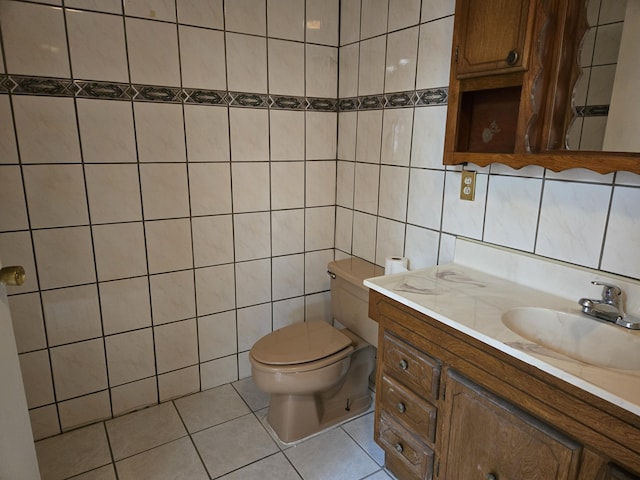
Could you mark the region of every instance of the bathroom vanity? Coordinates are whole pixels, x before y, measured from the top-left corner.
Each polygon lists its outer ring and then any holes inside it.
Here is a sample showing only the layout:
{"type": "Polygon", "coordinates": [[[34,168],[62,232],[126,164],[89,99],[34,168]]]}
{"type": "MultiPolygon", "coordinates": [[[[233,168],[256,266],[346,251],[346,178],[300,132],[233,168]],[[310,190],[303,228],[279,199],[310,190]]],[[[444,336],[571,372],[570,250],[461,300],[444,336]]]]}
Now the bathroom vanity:
{"type": "MultiPolygon", "coordinates": [[[[625,338],[603,328],[621,329],[581,315],[572,289],[596,293],[585,279],[594,276],[593,272],[458,239],[455,263],[407,273],[365,280],[370,289],[369,316],[379,322],[375,438],[385,452],[387,466],[399,479],[463,479],[467,480],[534,479],[627,480],[640,478],[640,371],[635,364],[640,358],[640,332],[624,331],[625,338]],[[568,330],[559,325],[557,335],[567,352],[529,336],[510,323],[512,314],[525,313],[523,322],[532,322],[544,311],[550,312],[560,312],[561,319],[588,323],[572,324],[568,330]],[[627,353],[608,341],[629,340],[627,353]],[[630,363],[619,363],[619,356],[627,356],[630,363]],[[599,347],[589,346],[593,334],[599,347]]],[[[619,279],[629,298],[636,299],[638,285],[619,279]]],[[[628,312],[638,312],[636,301],[627,301],[628,312]]]]}

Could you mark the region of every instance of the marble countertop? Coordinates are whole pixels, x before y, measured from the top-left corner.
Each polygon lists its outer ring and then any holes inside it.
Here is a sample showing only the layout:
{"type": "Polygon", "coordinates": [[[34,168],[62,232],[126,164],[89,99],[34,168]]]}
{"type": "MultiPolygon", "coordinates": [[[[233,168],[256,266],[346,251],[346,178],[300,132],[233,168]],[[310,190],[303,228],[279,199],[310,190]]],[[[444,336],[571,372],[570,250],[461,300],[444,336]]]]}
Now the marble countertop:
{"type": "MultiPolygon", "coordinates": [[[[582,315],[576,301],[478,270],[454,261],[454,263],[403,273],[366,279],[364,285],[491,346],[612,403],[640,416],[640,371],[597,367],[570,358],[540,346],[513,332],[502,321],[502,315],[509,310],[518,307],[540,307],[582,315]]],[[[616,355],[616,346],[611,344],[611,355],[616,355]]],[[[628,332],[640,339],[640,331],[628,332]]],[[[585,321],[597,321],[585,316],[585,321]]],[[[607,328],[622,328],[614,326],[603,325],[607,328]]]]}

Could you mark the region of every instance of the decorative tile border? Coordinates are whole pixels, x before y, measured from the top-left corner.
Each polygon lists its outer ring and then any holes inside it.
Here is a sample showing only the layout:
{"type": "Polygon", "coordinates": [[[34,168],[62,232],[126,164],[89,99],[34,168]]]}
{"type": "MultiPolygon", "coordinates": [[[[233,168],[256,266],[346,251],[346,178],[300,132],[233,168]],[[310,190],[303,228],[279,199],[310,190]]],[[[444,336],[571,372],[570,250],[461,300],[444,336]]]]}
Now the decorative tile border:
{"type": "Polygon", "coordinates": [[[0,80],[0,93],[121,100],[150,102],[196,104],[290,110],[306,110],[331,112],[399,108],[432,105],[446,105],[448,98],[448,88],[442,88],[338,99],[328,98],[289,96],[227,91],[106,82],[12,75],[1,75],[0,80]]]}

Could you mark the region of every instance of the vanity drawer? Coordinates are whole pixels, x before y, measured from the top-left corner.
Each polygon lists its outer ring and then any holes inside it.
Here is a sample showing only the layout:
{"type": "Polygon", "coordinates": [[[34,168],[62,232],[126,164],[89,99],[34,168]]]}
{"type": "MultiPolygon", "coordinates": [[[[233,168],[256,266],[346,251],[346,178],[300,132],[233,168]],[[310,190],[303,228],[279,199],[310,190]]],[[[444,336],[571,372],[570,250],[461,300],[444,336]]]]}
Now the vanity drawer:
{"type": "Polygon", "coordinates": [[[383,374],[382,378],[381,393],[381,408],[406,428],[429,442],[435,442],[437,408],[427,401],[418,396],[408,389],[383,374]]]}
{"type": "Polygon", "coordinates": [[[397,475],[403,478],[410,476],[413,478],[431,480],[433,475],[433,461],[434,453],[429,447],[421,442],[398,424],[394,422],[386,415],[383,412],[380,417],[379,438],[379,442],[386,454],[385,459],[387,467],[397,475]]]}
{"type": "Polygon", "coordinates": [[[434,399],[437,399],[440,374],[440,363],[436,360],[423,353],[401,340],[385,332],[382,345],[385,372],[412,389],[434,399]]]}

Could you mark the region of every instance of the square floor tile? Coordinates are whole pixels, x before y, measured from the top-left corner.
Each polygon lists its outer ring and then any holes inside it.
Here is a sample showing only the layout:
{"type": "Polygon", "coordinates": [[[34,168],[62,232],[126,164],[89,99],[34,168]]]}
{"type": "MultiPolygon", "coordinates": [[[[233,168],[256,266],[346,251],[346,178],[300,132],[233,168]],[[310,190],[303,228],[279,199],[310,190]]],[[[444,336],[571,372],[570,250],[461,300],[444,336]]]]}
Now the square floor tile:
{"type": "Polygon", "coordinates": [[[258,389],[250,376],[249,378],[242,379],[232,384],[235,389],[254,412],[269,406],[270,395],[258,389]]]}
{"type": "Polygon", "coordinates": [[[74,480],[117,480],[113,464],[107,465],[80,475],[72,478],[74,480]]]}
{"type": "Polygon", "coordinates": [[[106,426],[113,454],[114,460],[119,460],[171,441],[187,435],[186,431],[173,404],[168,402],[120,417],[106,422],[106,426]]]}
{"type": "Polygon", "coordinates": [[[350,437],[354,439],[360,446],[364,450],[369,454],[378,465],[383,466],[385,461],[384,452],[374,441],[374,413],[372,412],[342,425],[342,427],[350,437]]]}
{"type": "Polygon", "coordinates": [[[210,476],[214,478],[225,474],[277,452],[277,446],[253,414],[250,414],[194,434],[192,438],[206,466],[210,476]]]}
{"type": "Polygon", "coordinates": [[[187,436],[164,445],[152,449],[116,463],[119,480],[172,480],[176,479],[203,480],[208,480],[209,478],[192,442],[187,436]]]}
{"type": "Polygon", "coordinates": [[[397,478],[384,470],[381,470],[366,478],[365,480],[386,480],[395,479],[397,478]]]}
{"type": "Polygon", "coordinates": [[[282,453],[277,453],[233,472],[220,478],[220,480],[260,480],[267,479],[290,480],[300,480],[301,478],[286,458],[282,453]]]}
{"type": "Polygon", "coordinates": [[[322,480],[326,479],[339,480],[350,480],[362,478],[376,471],[380,468],[342,429],[333,429],[321,435],[312,438],[286,450],[285,454],[305,480],[322,480]]]}
{"type": "Polygon", "coordinates": [[[195,432],[239,417],[250,413],[250,411],[231,385],[227,384],[222,386],[175,400],[175,404],[189,432],[195,432]]]}
{"type": "Polygon", "coordinates": [[[54,437],[40,441],[35,444],[42,480],[61,480],[111,463],[111,457],[108,443],[103,424],[99,423],[54,437]]]}

